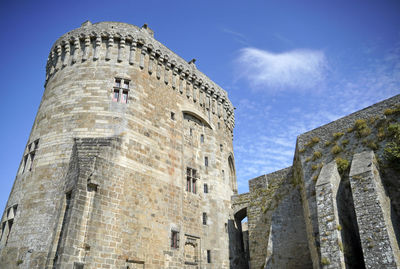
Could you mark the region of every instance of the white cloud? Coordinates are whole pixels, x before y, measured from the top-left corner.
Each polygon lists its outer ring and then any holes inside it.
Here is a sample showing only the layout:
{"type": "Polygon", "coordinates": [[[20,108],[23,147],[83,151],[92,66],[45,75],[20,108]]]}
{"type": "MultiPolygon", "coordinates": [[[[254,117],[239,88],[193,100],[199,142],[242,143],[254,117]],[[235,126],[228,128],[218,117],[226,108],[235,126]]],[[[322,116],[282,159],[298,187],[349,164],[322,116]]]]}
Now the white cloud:
{"type": "Polygon", "coordinates": [[[296,50],[280,53],[274,53],[264,50],[249,47],[240,50],[238,59],[240,76],[248,80],[252,86],[259,88],[262,87],[269,91],[280,90],[298,90],[311,89],[324,80],[327,63],[326,57],[322,51],[304,50],[296,50]]]}

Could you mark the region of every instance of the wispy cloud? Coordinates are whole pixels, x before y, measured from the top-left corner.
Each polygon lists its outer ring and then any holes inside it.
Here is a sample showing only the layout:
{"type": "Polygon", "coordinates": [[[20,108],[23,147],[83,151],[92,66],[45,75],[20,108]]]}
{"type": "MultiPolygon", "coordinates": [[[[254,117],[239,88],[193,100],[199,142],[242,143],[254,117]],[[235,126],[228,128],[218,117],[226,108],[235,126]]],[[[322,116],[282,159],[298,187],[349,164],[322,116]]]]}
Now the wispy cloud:
{"type": "Polygon", "coordinates": [[[257,88],[263,88],[268,91],[287,90],[300,90],[311,89],[324,80],[327,63],[326,57],[322,51],[306,50],[296,50],[280,53],[275,53],[250,47],[240,50],[237,61],[239,64],[238,69],[241,77],[249,81],[251,85],[257,88]]]}
{"type": "MultiPolygon", "coordinates": [[[[271,99],[257,92],[251,92],[237,102],[237,110],[235,114],[237,125],[235,129],[235,157],[238,179],[241,191],[245,191],[249,179],[292,165],[295,146],[296,137],[301,134],[380,101],[400,93],[400,47],[400,43],[380,57],[374,57],[366,53],[364,58],[369,58],[366,64],[358,66],[356,71],[349,73],[345,72],[332,64],[325,80],[328,89],[319,94],[299,94],[295,92],[287,92],[271,99]]],[[[350,56],[346,55],[345,60],[350,56]]]]}
{"type": "Polygon", "coordinates": [[[226,33],[233,36],[235,40],[243,45],[248,46],[249,46],[249,43],[247,37],[241,33],[236,31],[231,30],[226,28],[222,28],[221,30],[226,33]]]}

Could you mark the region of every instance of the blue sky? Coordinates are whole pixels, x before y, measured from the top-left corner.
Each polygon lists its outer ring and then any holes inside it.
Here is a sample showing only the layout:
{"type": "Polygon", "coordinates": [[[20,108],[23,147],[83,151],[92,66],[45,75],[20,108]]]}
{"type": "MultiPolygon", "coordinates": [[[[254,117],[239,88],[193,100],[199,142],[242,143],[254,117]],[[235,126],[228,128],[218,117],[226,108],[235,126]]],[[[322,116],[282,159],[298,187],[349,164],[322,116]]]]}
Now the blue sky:
{"type": "Polygon", "coordinates": [[[2,30],[0,37],[0,79],[2,83],[0,148],[1,173],[0,208],[4,208],[16,174],[43,92],[46,59],[53,42],[64,33],[78,27],[85,21],[120,21],[140,26],[146,23],[156,32],[154,37],[186,60],[196,58],[198,68],[226,90],[236,109],[236,125],[234,133],[234,146],[239,192],[247,192],[247,180],[291,165],[297,135],[384,99],[400,93],[400,1],[377,1],[285,1],[122,1],[10,1],[0,0],[0,23],[2,30]]]}

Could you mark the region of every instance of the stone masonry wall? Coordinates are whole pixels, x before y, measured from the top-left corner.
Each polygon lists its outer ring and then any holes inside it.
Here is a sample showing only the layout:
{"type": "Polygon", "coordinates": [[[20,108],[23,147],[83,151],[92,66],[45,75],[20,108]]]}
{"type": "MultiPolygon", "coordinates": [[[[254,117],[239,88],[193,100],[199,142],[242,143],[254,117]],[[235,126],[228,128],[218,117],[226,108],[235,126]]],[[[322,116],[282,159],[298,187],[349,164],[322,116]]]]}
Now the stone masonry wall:
{"type": "Polygon", "coordinates": [[[188,63],[154,39],[152,31],[146,26],[142,28],[122,23],[106,22],[94,24],[89,22],[59,38],[51,50],[47,66],[46,88],[1,223],[13,222],[9,235],[0,245],[0,268],[11,268],[106,268],[229,268],[229,245],[226,227],[231,217],[231,195],[237,191],[232,140],[234,122],[233,107],[227,97],[227,93],[196,69],[194,62],[188,63]],[[196,170],[195,189],[187,190],[187,169],[196,170]],[[177,232],[177,245],[172,245],[172,232],[177,232]],[[15,217],[6,213],[17,206],[15,217]],[[114,91],[119,91],[119,96],[115,97],[114,91]],[[124,102],[125,91],[128,95],[124,102]]]}
{"type": "MultiPolygon", "coordinates": [[[[399,174],[395,164],[386,157],[385,149],[390,141],[394,141],[400,120],[400,95],[398,95],[311,131],[304,133],[298,137],[294,162],[294,179],[300,185],[302,203],[307,226],[307,235],[314,268],[325,266],[329,267],[331,260],[321,253],[323,249],[323,241],[327,234],[325,230],[327,224],[320,221],[318,205],[321,201],[327,202],[327,197],[319,199],[321,191],[317,185],[321,171],[330,163],[335,162],[341,179],[339,185],[337,196],[339,208],[338,212],[340,235],[343,241],[343,246],[339,243],[340,249],[344,253],[346,268],[367,268],[369,263],[361,253],[366,251],[362,239],[363,238],[356,206],[357,199],[368,200],[367,192],[360,192],[361,197],[356,199],[353,187],[350,188],[349,171],[355,156],[359,153],[373,150],[379,164],[379,172],[382,178],[382,187],[389,197],[385,210],[391,212],[391,222],[394,228],[392,239],[398,242],[398,224],[398,219],[400,215],[399,196],[400,185],[397,179],[399,174]]],[[[336,258],[342,254],[330,247],[332,255],[336,258]],[[335,250],[338,254],[333,254],[335,250]]],[[[368,222],[373,218],[368,217],[368,222]]],[[[324,195],[327,194],[325,187],[324,195]]]]}

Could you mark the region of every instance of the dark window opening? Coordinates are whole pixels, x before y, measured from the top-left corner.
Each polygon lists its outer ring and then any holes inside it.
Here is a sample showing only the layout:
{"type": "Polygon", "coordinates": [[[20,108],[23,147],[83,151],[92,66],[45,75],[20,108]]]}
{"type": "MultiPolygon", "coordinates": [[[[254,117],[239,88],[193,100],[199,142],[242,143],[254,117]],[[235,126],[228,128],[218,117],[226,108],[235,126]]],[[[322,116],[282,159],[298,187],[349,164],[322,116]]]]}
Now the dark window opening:
{"type": "Polygon", "coordinates": [[[177,249],[179,248],[179,232],[175,231],[171,231],[171,247],[177,249]]]}
{"type": "Polygon", "coordinates": [[[125,103],[126,104],[127,103],[128,95],[128,91],[123,91],[122,96],[121,103],[125,103]]]}
{"type": "Polygon", "coordinates": [[[205,166],[208,167],[208,157],[205,157],[205,166]]]}
{"type": "Polygon", "coordinates": [[[208,185],[206,184],[204,184],[204,193],[208,193],[208,185]]]}
{"type": "Polygon", "coordinates": [[[211,251],[209,250],[207,250],[207,263],[211,263],[211,251]]]}
{"type": "Polygon", "coordinates": [[[113,97],[112,101],[113,99],[113,102],[118,102],[119,100],[119,89],[114,89],[113,97]]]}
{"type": "Polygon", "coordinates": [[[220,144],[220,149],[221,153],[223,150],[223,146],[224,145],[220,144]]]}
{"type": "Polygon", "coordinates": [[[170,115],[171,119],[171,120],[175,120],[175,113],[173,112],[172,111],[170,115]]]}
{"type": "Polygon", "coordinates": [[[203,225],[207,225],[207,213],[203,212],[203,213],[202,219],[203,225]]]}
{"type": "Polygon", "coordinates": [[[129,84],[130,82],[129,80],[115,79],[115,82],[112,95],[112,101],[115,102],[124,103],[124,104],[128,103],[129,84]]]}
{"type": "Polygon", "coordinates": [[[200,137],[200,142],[203,143],[204,143],[204,136],[202,133],[200,137]]]}
{"type": "Polygon", "coordinates": [[[190,128],[190,136],[194,135],[193,134],[193,130],[194,129],[190,128]]]}
{"type": "Polygon", "coordinates": [[[197,174],[196,170],[191,168],[187,168],[186,186],[186,191],[194,193],[196,193],[196,188],[197,174]]]}
{"type": "Polygon", "coordinates": [[[33,167],[33,163],[35,156],[35,152],[31,152],[30,155],[30,164],[29,171],[31,171],[33,167]]]}
{"type": "Polygon", "coordinates": [[[3,221],[1,228],[2,228],[0,240],[1,246],[6,246],[8,242],[11,231],[14,221],[15,215],[16,217],[17,209],[18,205],[15,205],[8,208],[7,209],[5,215],[5,221],[3,221]]]}

